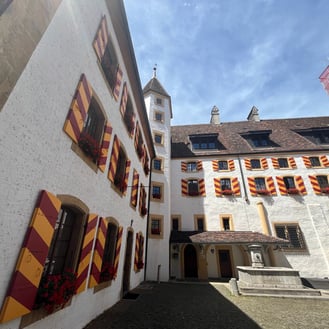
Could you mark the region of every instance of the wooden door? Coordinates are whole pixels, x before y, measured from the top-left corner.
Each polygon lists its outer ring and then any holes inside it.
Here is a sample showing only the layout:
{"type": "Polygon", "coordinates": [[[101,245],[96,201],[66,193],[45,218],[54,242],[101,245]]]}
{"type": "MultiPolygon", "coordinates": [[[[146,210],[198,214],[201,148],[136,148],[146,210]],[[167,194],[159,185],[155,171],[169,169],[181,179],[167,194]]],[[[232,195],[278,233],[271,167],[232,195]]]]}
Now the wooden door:
{"type": "Polygon", "coordinates": [[[230,250],[219,250],[219,261],[220,267],[221,277],[225,277],[228,278],[232,277],[232,268],[230,254],[230,250]]]}
{"type": "Polygon", "coordinates": [[[197,261],[197,257],[195,247],[190,244],[185,247],[184,252],[184,276],[187,278],[197,278],[198,276],[197,261]]]}

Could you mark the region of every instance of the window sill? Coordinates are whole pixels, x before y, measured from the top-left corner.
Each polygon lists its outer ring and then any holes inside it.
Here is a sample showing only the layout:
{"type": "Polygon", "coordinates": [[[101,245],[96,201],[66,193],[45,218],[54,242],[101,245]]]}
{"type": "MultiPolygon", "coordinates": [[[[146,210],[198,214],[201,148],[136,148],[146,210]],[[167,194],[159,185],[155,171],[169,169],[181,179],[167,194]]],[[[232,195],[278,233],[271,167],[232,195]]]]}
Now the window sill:
{"type": "Polygon", "coordinates": [[[72,142],[71,146],[71,150],[79,156],[96,174],[98,172],[98,168],[97,164],[93,162],[91,158],[86,155],[82,150],[76,143],[72,142]]]}

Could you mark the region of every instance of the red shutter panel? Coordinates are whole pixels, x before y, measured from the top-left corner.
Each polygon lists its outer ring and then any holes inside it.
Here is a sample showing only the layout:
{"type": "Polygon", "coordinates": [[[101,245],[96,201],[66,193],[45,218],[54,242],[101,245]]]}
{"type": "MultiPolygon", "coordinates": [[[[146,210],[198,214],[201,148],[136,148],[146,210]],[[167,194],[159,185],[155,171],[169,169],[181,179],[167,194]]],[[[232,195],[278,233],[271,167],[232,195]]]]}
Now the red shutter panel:
{"type": "Polygon", "coordinates": [[[251,193],[252,196],[257,196],[257,194],[255,182],[254,177],[248,177],[247,179],[248,181],[249,189],[251,193]]]}
{"type": "Polygon", "coordinates": [[[131,162],[132,161],[128,160],[126,162],[125,174],[124,181],[123,189],[122,191],[124,195],[126,194],[128,183],[129,172],[130,170],[131,162]]]}
{"type": "Polygon", "coordinates": [[[124,116],[124,112],[125,114],[127,104],[128,96],[127,84],[125,83],[124,82],[123,92],[120,105],[120,111],[122,116],[124,116]]]}
{"type": "Polygon", "coordinates": [[[92,288],[100,283],[101,270],[102,266],[102,262],[106,240],[107,231],[108,227],[108,223],[106,219],[104,218],[100,218],[99,226],[98,229],[97,233],[97,237],[94,250],[92,268],[91,266],[91,271],[88,288],[92,288]]]}
{"type": "Polygon", "coordinates": [[[105,125],[104,130],[103,139],[101,147],[101,153],[100,157],[98,161],[98,165],[99,169],[103,172],[105,171],[106,162],[108,154],[109,144],[110,146],[110,141],[112,133],[112,128],[109,122],[105,125]]]}
{"type": "Polygon", "coordinates": [[[322,164],[322,166],[327,167],[329,167],[329,162],[327,156],[323,155],[321,157],[320,155],[320,160],[322,164]]]}
{"type": "Polygon", "coordinates": [[[138,270],[139,254],[140,243],[139,238],[139,233],[136,233],[135,249],[134,266],[134,270],[136,273],[139,269],[138,270]]]}
{"type": "Polygon", "coordinates": [[[117,238],[116,248],[115,252],[114,265],[114,273],[113,278],[114,280],[117,276],[119,262],[121,246],[122,242],[123,227],[121,225],[118,229],[117,238]]]}
{"type": "Polygon", "coordinates": [[[279,165],[278,158],[272,158],[271,161],[272,159],[272,164],[274,169],[280,169],[279,165]]]}
{"type": "Polygon", "coordinates": [[[302,156],[302,158],[304,162],[306,168],[310,168],[312,167],[311,162],[308,156],[302,156]]]}
{"type": "Polygon", "coordinates": [[[218,160],[212,160],[212,163],[213,171],[218,171],[218,169],[219,171],[218,160]]]}
{"type": "Polygon", "coordinates": [[[232,189],[235,196],[239,196],[241,195],[240,188],[239,184],[238,179],[239,178],[235,177],[231,179],[232,189]]]}
{"type": "Polygon", "coordinates": [[[108,41],[108,32],[106,19],[105,14],[102,18],[98,29],[94,40],[93,45],[95,51],[98,59],[101,63],[102,58],[103,58],[108,41]]]}
{"type": "Polygon", "coordinates": [[[111,182],[114,183],[114,180],[117,168],[117,164],[119,155],[120,145],[120,141],[115,134],[113,144],[111,156],[109,169],[108,173],[108,177],[111,182]]]}
{"type": "Polygon", "coordinates": [[[120,92],[120,88],[122,83],[123,77],[123,73],[119,65],[118,66],[116,77],[116,83],[114,87],[113,94],[116,101],[119,99],[120,92]]]}
{"type": "Polygon", "coordinates": [[[228,160],[228,166],[230,171],[234,171],[235,169],[234,160],[228,160]]]}
{"type": "Polygon", "coordinates": [[[205,184],[205,180],[203,179],[199,179],[199,195],[204,196],[206,196],[205,184]]]}
{"type": "Polygon", "coordinates": [[[279,189],[281,195],[287,195],[288,193],[286,186],[284,182],[284,180],[282,176],[276,176],[276,178],[279,189]]]}
{"type": "Polygon", "coordinates": [[[275,188],[274,181],[272,177],[266,177],[266,181],[268,189],[269,190],[271,195],[277,195],[276,189],[275,188]]]}
{"type": "Polygon", "coordinates": [[[308,194],[307,193],[303,180],[301,176],[296,176],[295,179],[297,185],[299,190],[300,194],[304,195],[308,194]]]}
{"type": "Polygon", "coordinates": [[[316,176],[312,175],[309,175],[309,178],[312,186],[315,193],[315,194],[320,195],[321,193],[321,189],[316,176]]]}
{"type": "Polygon", "coordinates": [[[297,168],[295,160],[293,157],[289,157],[291,158],[288,158],[289,164],[291,169],[296,169],[297,168]]]}
{"type": "Polygon", "coordinates": [[[197,162],[197,171],[201,171],[203,169],[202,162],[203,161],[199,160],[197,162]]]}
{"type": "Polygon", "coordinates": [[[25,237],[7,293],[1,310],[0,319],[0,323],[6,322],[19,317],[32,311],[48,252],[51,243],[55,225],[61,205],[61,201],[54,195],[44,190],[41,192],[33,213],[30,224],[27,230],[25,237]]]}
{"type": "Polygon", "coordinates": [[[181,161],[181,171],[186,172],[187,170],[187,163],[182,161],[181,161]]]}
{"type": "Polygon", "coordinates": [[[131,192],[131,205],[134,207],[138,206],[137,205],[137,198],[138,188],[139,180],[139,176],[138,172],[134,169],[133,180],[131,192]]]}
{"type": "Polygon", "coordinates": [[[88,219],[86,230],[84,236],[81,254],[78,268],[77,279],[77,294],[80,293],[86,289],[87,282],[88,270],[91,258],[91,253],[95,235],[96,228],[98,217],[96,214],[89,214],[88,219]]]}
{"type": "MultiPolygon", "coordinates": [[[[134,141],[134,145],[137,152],[138,147],[138,143],[139,139],[140,130],[138,122],[137,121],[136,127],[134,141]]],[[[141,157],[140,155],[139,158],[141,157]]],[[[138,154],[139,156],[139,153],[138,154]]]]}
{"type": "Polygon", "coordinates": [[[261,165],[263,169],[268,169],[268,165],[267,160],[266,158],[261,158],[261,165]]]}
{"type": "Polygon", "coordinates": [[[216,196],[218,197],[222,195],[221,193],[221,189],[220,180],[219,178],[214,178],[214,182],[215,192],[216,196]]]}
{"type": "Polygon", "coordinates": [[[183,196],[187,196],[188,194],[188,181],[184,179],[181,179],[181,186],[182,194],[183,196]]]}
{"type": "Polygon", "coordinates": [[[82,130],[92,97],[92,89],[86,78],[84,74],[82,74],[76,90],[75,95],[72,101],[66,120],[64,124],[64,130],[71,139],[76,143],[78,143],[79,137],[82,130]]]}
{"type": "Polygon", "coordinates": [[[250,159],[244,159],[245,165],[246,170],[252,170],[251,166],[251,162],[250,159]]]}

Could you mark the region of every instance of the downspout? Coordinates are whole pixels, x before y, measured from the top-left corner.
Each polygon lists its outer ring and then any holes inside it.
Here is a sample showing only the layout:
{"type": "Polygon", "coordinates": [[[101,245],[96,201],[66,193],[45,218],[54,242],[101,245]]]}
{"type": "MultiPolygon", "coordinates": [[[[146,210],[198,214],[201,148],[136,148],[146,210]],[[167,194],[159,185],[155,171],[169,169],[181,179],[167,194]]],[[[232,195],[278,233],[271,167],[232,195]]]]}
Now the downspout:
{"type": "Polygon", "coordinates": [[[150,212],[151,192],[152,173],[153,163],[154,158],[155,160],[155,155],[152,159],[151,157],[150,166],[149,180],[148,187],[148,198],[147,217],[146,234],[145,253],[145,257],[144,276],[144,281],[146,281],[147,262],[148,248],[149,229],[149,218],[150,212]]]}
{"type": "Polygon", "coordinates": [[[242,180],[243,187],[245,196],[245,201],[248,202],[249,202],[249,200],[247,194],[247,190],[246,186],[245,179],[242,169],[241,160],[239,155],[238,157],[239,167],[242,180]]]}

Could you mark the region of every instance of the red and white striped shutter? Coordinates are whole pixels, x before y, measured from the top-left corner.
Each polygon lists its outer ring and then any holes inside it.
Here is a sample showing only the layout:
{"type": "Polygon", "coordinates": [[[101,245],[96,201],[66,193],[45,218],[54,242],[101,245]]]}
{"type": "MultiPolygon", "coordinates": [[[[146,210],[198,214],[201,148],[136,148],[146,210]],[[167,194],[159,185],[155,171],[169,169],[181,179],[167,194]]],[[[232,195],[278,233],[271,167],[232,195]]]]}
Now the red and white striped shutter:
{"type": "Polygon", "coordinates": [[[32,311],[43,271],[44,266],[52,239],[54,231],[54,227],[61,207],[61,201],[54,195],[44,190],[40,194],[37,202],[28,228],[23,243],[7,292],[6,296],[1,309],[0,318],[0,323],[4,323],[29,313],[32,311]]]}
{"type": "Polygon", "coordinates": [[[138,147],[138,145],[140,130],[138,122],[137,121],[136,126],[134,141],[134,144],[136,151],[138,147]]]}
{"type": "Polygon", "coordinates": [[[82,74],[80,79],[73,99],[63,128],[67,135],[76,143],[78,143],[79,137],[84,125],[85,120],[87,115],[92,97],[92,88],[86,78],[85,74],[82,74]]]}
{"type": "Polygon", "coordinates": [[[294,157],[290,157],[289,159],[288,157],[289,164],[291,169],[296,169],[297,167],[294,157]]]}
{"type": "Polygon", "coordinates": [[[287,195],[288,193],[286,186],[284,182],[284,180],[282,176],[276,176],[277,183],[279,188],[279,191],[281,195],[287,195]]]}
{"type": "Polygon", "coordinates": [[[77,295],[86,289],[88,272],[89,266],[91,260],[91,256],[92,248],[95,236],[97,223],[98,219],[98,215],[94,214],[89,214],[87,224],[86,230],[84,236],[81,253],[79,263],[77,275],[77,295]]]}
{"type": "Polygon", "coordinates": [[[128,185],[128,180],[131,163],[131,160],[126,160],[126,164],[124,180],[124,186],[122,191],[125,196],[126,194],[126,193],[128,185]]]}
{"type": "Polygon", "coordinates": [[[314,175],[309,175],[309,178],[312,186],[315,193],[315,194],[320,195],[321,193],[321,189],[316,176],[314,175]]]}
{"type": "Polygon", "coordinates": [[[299,190],[300,194],[304,195],[308,194],[307,193],[303,180],[301,176],[295,176],[295,180],[299,190]]]}
{"type": "Polygon", "coordinates": [[[214,178],[214,183],[215,193],[217,197],[221,196],[222,195],[221,192],[220,178],[214,178]]]}
{"type": "Polygon", "coordinates": [[[203,161],[199,160],[197,162],[197,171],[201,171],[203,168],[202,162],[203,161]]]}
{"type": "Polygon", "coordinates": [[[280,169],[279,165],[278,158],[272,158],[271,161],[272,159],[272,164],[274,169],[280,169]]]}
{"type": "Polygon", "coordinates": [[[113,94],[116,101],[118,101],[120,93],[120,88],[122,83],[123,77],[123,73],[119,65],[118,66],[116,76],[116,82],[113,90],[113,94]]]}
{"type": "Polygon", "coordinates": [[[103,139],[101,147],[101,153],[100,157],[98,161],[98,166],[101,171],[104,172],[105,170],[109,147],[112,133],[112,127],[109,122],[105,125],[104,130],[103,139]]]}
{"type": "Polygon", "coordinates": [[[320,159],[322,166],[327,167],[329,167],[329,163],[328,159],[326,155],[322,155],[321,154],[320,159]]]}
{"type": "Polygon", "coordinates": [[[212,160],[212,165],[213,171],[218,171],[219,170],[218,161],[219,160],[212,160]]]}
{"type": "Polygon", "coordinates": [[[128,94],[127,85],[128,84],[124,83],[122,96],[120,106],[120,111],[122,116],[124,116],[124,112],[125,114],[128,98],[128,94]]]}
{"type": "Polygon", "coordinates": [[[205,180],[203,179],[199,179],[198,184],[199,182],[199,195],[204,196],[206,196],[205,184],[205,180]]]}
{"type": "Polygon", "coordinates": [[[101,62],[104,55],[105,51],[108,41],[108,32],[106,19],[105,14],[102,18],[98,29],[94,40],[93,45],[95,51],[98,59],[101,62]]]}
{"type": "Polygon", "coordinates": [[[229,161],[228,159],[228,167],[230,171],[234,171],[235,169],[235,167],[234,160],[230,159],[229,161]]]}
{"type": "Polygon", "coordinates": [[[254,177],[249,177],[247,178],[250,192],[252,196],[257,196],[256,185],[255,186],[255,181],[254,177]]]}
{"type": "Polygon", "coordinates": [[[261,158],[261,165],[263,169],[268,169],[268,163],[266,158],[261,158]]]}
{"type": "Polygon", "coordinates": [[[181,161],[181,171],[186,172],[187,170],[187,163],[183,161],[181,161]]]}
{"type": "Polygon", "coordinates": [[[235,196],[240,196],[241,194],[240,188],[239,184],[238,179],[239,178],[235,177],[231,179],[232,189],[235,196]]]}
{"type": "Polygon", "coordinates": [[[311,160],[310,162],[309,156],[302,156],[302,158],[306,168],[310,168],[312,167],[311,160]]]}
{"type": "Polygon", "coordinates": [[[181,191],[183,196],[187,196],[188,194],[188,181],[184,179],[181,179],[181,191]]]}
{"type": "Polygon", "coordinates": [[[120,146],[120,141],[116,135],[114,137],[114,141],[113,143],[111,156],[110,160],[110,164],[108,173],[108,177],[111,182],[114,183],[114,180],[117,168],[119,154],[120,146]]]}
{"type": "Polygon", "coordinates": [[[139,180],[139,176],[138,172],[134,169],[133,178],[133,180],[131,192],[131,205],[135,208],[137,205],[138,190],[139,180]]]}
{"type": "Polygon", "coordinates": [[[270,176],[268,177],[266,177],[266,182],[271,195],[277,195],[277,193],[275,187],[273,178],[270,176]]]}
{"type": "Polygon", "coordinates": [[[245,160],[244,158],[245,166],[246,170],[252,170],[251,166],[251,162],[250,159],[246,158],[245,160]]]}

